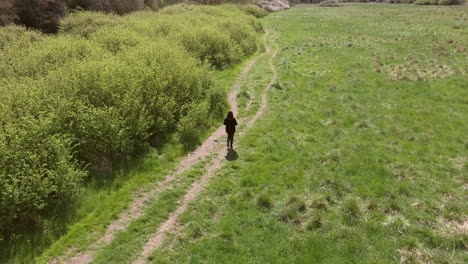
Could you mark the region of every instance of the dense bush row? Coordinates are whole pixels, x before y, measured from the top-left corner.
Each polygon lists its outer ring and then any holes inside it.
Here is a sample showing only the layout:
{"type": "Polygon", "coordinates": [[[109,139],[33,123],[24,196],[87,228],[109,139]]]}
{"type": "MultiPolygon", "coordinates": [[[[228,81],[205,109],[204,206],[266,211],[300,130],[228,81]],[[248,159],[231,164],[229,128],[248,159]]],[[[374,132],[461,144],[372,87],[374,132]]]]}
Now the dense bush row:
{"type": "MultiPolygon", "coordinates": [[[[0,26],[2,26],[14,23],[41,30],[46,33],[57,33],[60,20],[66,15],[66,9],[73,10],[83,10],[98,11],[106,13],[114,13],[120,15],[142,10],[146,8],[152,10],[158,10],[166,6],[186,2],[186,0],[2,0],[0,3],[0,26]]],[[[193,1],[202,4],[214,4],[233,3],[246,6],[242,9],[246,12],[258,16],[256,17],[265,16],[260,10],[256,9],[254,5],[247,5],[250,0],[199,0],[193,1]]]]}
{"type": "Polygon", "coordinates": [[[216,85],[210,74],[210,67],[222,68],[237,62],[257,49],[257,33],[263,29],[254,16],[247,15],[235,5],[224,5],[216,7],[184,5],[178,5],[164,9],[160,12],[142,11],[123,16],[105,15],[101,13],[85,12],[73,13],[62,21],[60,35],[48,36],[16,26],[0,28],[0,133],[0,229],[4,228],[13,220],[24,217],[33,218],[50,203],[70,196],[88,172],[108,168],[116,161],[130,158],[143,152],[151,138],[162,137],[176,133],[182,140],[193,141],[215,120],[219,119],[227,106],[225,89],[216,85]]]}
{"type": "Polygon", "coordinates": [[[260,18],[264,17],[268,15],[268,11],[267,11],[262,8],[255,5],[247,4],[249,5],[242,5],[240,6],[243,11],[248,14],[254,15],[255,17],[260,18]]]}

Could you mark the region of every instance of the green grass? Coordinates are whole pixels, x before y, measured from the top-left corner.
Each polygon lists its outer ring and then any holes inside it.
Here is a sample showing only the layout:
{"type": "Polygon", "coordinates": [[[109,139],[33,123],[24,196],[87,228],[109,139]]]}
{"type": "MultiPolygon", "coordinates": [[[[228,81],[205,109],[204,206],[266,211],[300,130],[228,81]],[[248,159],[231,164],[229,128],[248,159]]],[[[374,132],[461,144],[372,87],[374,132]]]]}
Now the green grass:
{"type": "Polygon", "coordinates": [[[144,216],[132,222],[126,230],[119,233],[112,242],[97,253],[95,258],[94,263],[129,263],[135,260],[140,252],[145,242],[168,217],[170,213],[176,209],[178,205],[177,201],[181,199],[190,185],[204,173],[203,168],[207,161],[200,163],[194,168],[178,177],[178,181],[167,190],[160,193],[148,207],[144,216]]]}
{"type": "MultiPolygon", "coordinates": [[[[466,223],[467,149],[468,88],[466,50],[468,41],[465,20],[466,8],[408,6],[404,5],[347,5],[342,8],[299,7],[266,17],[265,26],[273,31],[272,45],[281,49],[274,63],[279,71],[280,89],[271,89],[268,109],[251,131],[239,140],[238,159],[225,166],[202,195],[182,216],[184,227],[180,233],[172,236],[150,257],[154,263],[394,263],[467,263],[468,236],[459,225],[466,223]]],[[[248,84],[255,87],[256,77],[267,73],[268,67],[257,65],[248,84]]]]}

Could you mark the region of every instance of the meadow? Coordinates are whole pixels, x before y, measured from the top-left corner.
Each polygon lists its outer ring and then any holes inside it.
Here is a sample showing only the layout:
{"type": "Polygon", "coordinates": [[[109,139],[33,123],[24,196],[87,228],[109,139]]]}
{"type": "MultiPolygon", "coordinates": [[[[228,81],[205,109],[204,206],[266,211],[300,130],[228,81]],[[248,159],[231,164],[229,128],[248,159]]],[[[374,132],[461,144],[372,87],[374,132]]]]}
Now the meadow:
{"type": "MultiPolygon", "coordinates": [[[[287,11],[272,14],[264,19],[264,24],[273,34],[270,45],[279,49],[275,64],[279,72],[279,81],[269,95],[269,105],[264,115],[240,141],[237,151],[239,158],[225,166],[200,197],[181,217],[182,230],[173,234],[151,257],[151,263],[441,263],[466,263],[468,238],[467,227],[467,135],[468,101],[466,8],[352,4],[341,8],[321,8],[317,6],[300,6],[287,11]]],[[[264,76],[271,74],[264,58],[257,64],[241,94],[242,98],[252,96],[261,89],[264,76]]],[[[241,115],[248,112],[241,102],[241,115]]]]}
{"type": "MultiPolygon", "coordinates": [[[[60,35],[50,37],[16,27],[0,29],[0,56],[12,61],[13,67],[0,67],[2,104],[0,120],[10,128],[8,137],[30,133],[14,152],[0,143],[0,155],[33,155],[22,169],[41,173],[32,162],[47,157],[55,166],[49,175],[63,175],[64,167],[81,187],[71,192],[72,201],[52,198],[38,216],[40,229],[19,230],[0,241],[0,262],[23,263],[48,263],[88,251],[94,253],[92,263],[131,263],[138,257],[149,238],[180,205],[180,201],[192,184],[202,178],[215,153],[177,177],[173,184],[148,200],[143,214],[114,236],[109,243],[97,243],[111,222],[127,209],[132,200],[152,189],[175,169],[182,156],[209,135],[227,108],[226,95],[248,60],[258,55],[259,35],[265,27],[269,33],[268,46],[276,51],[259,58],[237,93],[240,118],[250,118],[260,107],[260,99],[273,74],[269,63],[272,59],[279,77],[268,92],[268,107],[253,127],[235,140],[236,158],[227,161],[180,217],[178,230],[169,233],[164,242],[147,260],[154,263],[466,263],[468,238],[467,197],[468,103],[467,16],[466,7],[448,7],[372,4],[346,4],[338,9],[303,5],[267,16],[260,21],[247,13],[262,17],[258,10],[241,12],[236,6],[207,7],[181,6],[169,7],[156,14],[147,11],[118,16],[89,13],[72,14],[63,21],[60,35]],[[152,122],[145,124],[144,113],[128,114],[146,108],[152,122]],[[68,127],[90,128],[76,131],[68,127]],[[157,87],[153,98],[150,87],[157,87]],[[112,173],[101,170],[113,167],[112,173]],[[4,44],[15,42],[14,48],[4,44]]],[[[0,160],[13,169],[15,159],[0,160]]],[[[0,172],[0,184],[12,182],[3,180],[7,174],[0,172]]]]}

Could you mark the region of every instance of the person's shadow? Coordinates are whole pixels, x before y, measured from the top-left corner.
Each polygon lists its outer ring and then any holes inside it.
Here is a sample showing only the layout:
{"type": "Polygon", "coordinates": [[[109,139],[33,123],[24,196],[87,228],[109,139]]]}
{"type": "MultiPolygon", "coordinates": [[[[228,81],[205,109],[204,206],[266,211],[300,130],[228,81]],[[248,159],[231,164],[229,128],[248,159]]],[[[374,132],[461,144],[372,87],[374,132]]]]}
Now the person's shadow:
{"type": "Polygon", "coordinates": [[[238,159],[238,155],[237,152],[233,149],[229,148],[225,157],[227,159],[225,160],[232,161],[238,159]]]}

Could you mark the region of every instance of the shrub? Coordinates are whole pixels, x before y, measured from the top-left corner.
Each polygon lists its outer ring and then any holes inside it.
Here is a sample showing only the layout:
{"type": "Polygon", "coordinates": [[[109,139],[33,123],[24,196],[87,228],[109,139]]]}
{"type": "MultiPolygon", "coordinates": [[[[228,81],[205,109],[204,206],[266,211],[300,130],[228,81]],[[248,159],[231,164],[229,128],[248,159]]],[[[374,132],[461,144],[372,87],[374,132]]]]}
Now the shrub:
{"type": "Polygon", "coordinates": [[[40,33],[35,31],[29,30],[23,27],[14,25],[7,25],[9,26],[0,27],[0,53],[2,49],[22,49],[28,47],[34,43],[42,39],[44,37],[40,33]]]}
{"type": "Polygon", "coordinates": [[[258,41],[255,32],[249,28],[249,26],[244,23],[236,21],[231,23],[227,21],[221,24],[222,28],[221,30],[225,30],[229,35],[231,39],[235,44],[235,48],[239,54],[239,57],[243,57],[252,53],[256,50],[258,46],[258,41]]]}
{"type": "Polygon", "coordinates": [[[80,36],[87,37],[98,30],[101,27],[106,25],[111,26],[115,26],[120,24],[120,17],[113,15],[107,15],[102,13],[92,12],[76,12],[69,15],[62,20],[60,26],[60,32],[67,33],[80,36]]]}
{"type": "Polygon", "coordinates": [[[227,94],[225,90],[221,89],[217,89],[216,87],[220,87],[222,85],[212,84],[213,85],[206,84],[211,88],[206,91],[206,97],[208,101],[209,109],[209,113],[210,117],[216,120],[217,120],[221,119],[224,115],[228,104],[227,99],[227,94]]]}
{"type": "Polygon", "coordinates": [[[103,48],[114,54],[126,49],[149,42],[150,40],[134,31],[121,26],[106,26],[99,29],[89,37],[92,41],[97,43],[103,48]]]}
{"type": "Polygon", "coordinates": [[[147,46],[131,50],[123,56],[123,60],[128,64],[138,69],[142,70],[144,75],[138,77],[135,80],[145,99],[144,103],[147,104],[149,109],[156,121],[162,121],[159,123],[155,123],[151,129],[155,133],[166,133],[175,129],[180,118],[187,114],[182,106],[194,102],[200,102],[206,100],[206,92],[212,87],[211,76],[208,72],[208,68],[202,65],[184,49],[174,43],[170,43],[166,41],[153,42],[147,46]],[[167,115],[162,113],[163,110],[167,111],[167,115]],[[165,99],[160,95],[166,95],[165,99]]]}
{"type": "Polygon", "coordinates": [[[241,6],[242,11],[246,13],[247,14],[252,15],[258,18],[261,18],[266,16],[269,14],[268,11],[264,10],[264,9],[254,5],[248,4],[250,5],[247,5],[241,6]]]}
{"type": "Polygon", "coordinates": [[[240,55],[236,51],[231,38],[226,34],[220,34],[218,30],[207,27],[202,27],[187,31],[179,34],[180,41],[188,51],[197,56],[200,60],[208,62],[218,68],[222,68],[223,66],[230,65],[238,61],[240,55]]]}
{"type": "Polygon", "coordinates": [[[185,113],[185,116],[181,117],[178,124],[178,129],[181,141],[186,145],[190,147],[197,143],[201,133],[202,132],[209,128],[209,119],[205,118],[209,115],[209,109],[206,103],[198,104],[194,103],[189,105],[184,106],[183,112],[185,113]],[[193,129],[198,128],[200,129],[193,129]]]}
{"type": "Polygon", "coordinates": [[[9,64],[0,64],[0,77],[18,79],[26,77],[34,78],[38,78],[55,69],[62,68],[75,63],[88,57],[100,58],[106,53],[99,49],[99,47],[93,43],[80,38],[75,38],[71,36],[58,36],[60,37],[44,38],[23,50],[15,49],[10,49],[5,53],[10,57],[9,64]]]}
{"type": "MultiPolygon", "coordinates": [[[[210,78],[205,67],[200,66],[198,62],[179,46],[162,41],[153,41],[145,46],[142,45],[122,52],[120,56],[114,59],[95,60],[87,60],[71,69],[58,71],[43,80],[41,89],[50,89],[46,99],[41,97],[41,101],[55,100],[54,98],[68,99],[72,102],[46,110],[52,112],[56,118],[55,123],[60,131],[65,131],[76,140],[78,157],[95,168],[103,159],[109,163],[141,153],[149,137],[155,134],[165,134],[175,131],[180,119],[187,115],[186,105],[202,103],[205,91],[209,89],[210,82],[204,80],[210,78]]],[[[207,112],[199,118],[209,119],[207,112]]]]}
{"type": "Polygon", "coordinates": [[[63,136],[49,134],[47,129],[54,125],[47,119],[37,119],[29,115],[20,119],[17,124],[11,123],[3,124],[1,128],[0,141],[0,230],[4,229],[15,219],[19,217],[28,217],[33,218],[38,212],[46,207],[50,202],[70,196],[77,188],[79,183],[86,173],[80,169],[77,163],[72,157],[70,140],[63,136]]]}
{"type": "Polygon", "coordinates": [[[342,5],[339,1],[335,0],[326,0],[321,2],[320,3],[320,7],[341,7],[342,5]]]}
{"type": "Polygon", "coordinates": [[[222,68],[237,62],[244,56],[250,54],[257,49],[258,41],[255,33],[262,30],[261,24],[253,17],[245,14],[235,5],[222,5],[223,8],[207,6],[198,6],[183,4],[168,7],[161,10],[159,16],[155,16],[150,12],[137,12],[127,16],[125,21],[129,21],[131,28],[141,34],[150,35],[157,37],[167,37],[181,43],[189,51],[203,61],[206,61],[218,68],[222,68]]]}
{"type": "Polygon", "coordinates": [[[459,0],[439,0],[438,3],[440,5],[457,5],[461,3],[459,0]]]}

